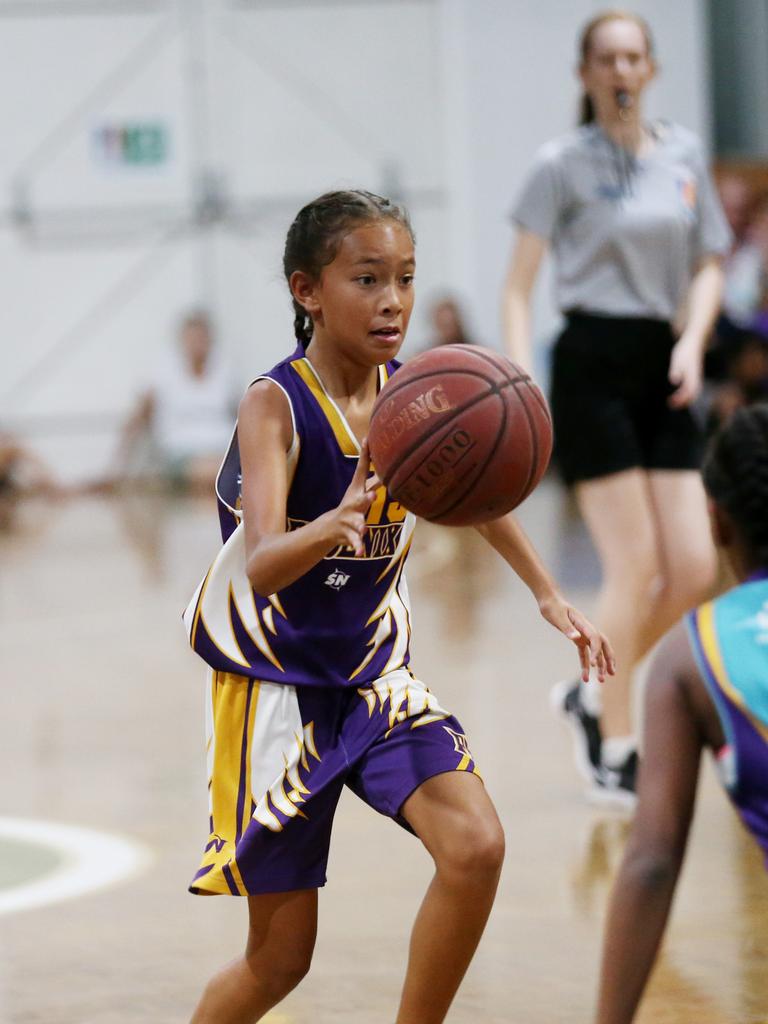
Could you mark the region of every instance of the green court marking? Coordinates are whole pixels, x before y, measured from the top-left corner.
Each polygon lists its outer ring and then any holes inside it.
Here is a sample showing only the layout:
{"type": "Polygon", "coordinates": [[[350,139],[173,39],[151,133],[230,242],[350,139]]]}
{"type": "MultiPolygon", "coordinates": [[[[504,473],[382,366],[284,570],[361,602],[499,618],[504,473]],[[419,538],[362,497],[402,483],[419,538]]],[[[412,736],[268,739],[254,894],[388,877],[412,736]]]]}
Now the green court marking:
{"type": "Polygon", "coordinates": [[[83,827],[29,819],[0,818],[0,915],[39,907],[118,884],[146,870],[152,859],[148,849],[132,839],[83,827]]]}
{"type": "Polygon", "coordinates": [[[46,875],[62,865],[63,858],[60,852],[47,846],[42,846],[37,843],[2,836],[0,840],[0,890],[10,889],[46,875]]]}

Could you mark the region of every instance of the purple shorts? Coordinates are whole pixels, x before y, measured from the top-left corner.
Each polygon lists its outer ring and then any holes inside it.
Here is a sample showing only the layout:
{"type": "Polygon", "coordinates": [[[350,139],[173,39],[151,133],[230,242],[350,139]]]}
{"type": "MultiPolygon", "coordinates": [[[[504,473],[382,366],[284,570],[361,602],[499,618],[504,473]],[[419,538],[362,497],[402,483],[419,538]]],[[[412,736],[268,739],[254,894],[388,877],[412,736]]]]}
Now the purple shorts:
{"type": "Polygon", "coordinates": [[[359,688],[303,688],[257,681],[241,676],[211,671],[207,713],[210,833],[201,865],[190,886],[191,893],[245,895],[316,888],[324,885],[333,817],[344,784],[371,807],[408,828],[400,813],[404,803],[417,787],[436,774],[454,771],[477,772],[460,722],[443,710],[432,693],[406,669],[400,669],[359,688]]]}

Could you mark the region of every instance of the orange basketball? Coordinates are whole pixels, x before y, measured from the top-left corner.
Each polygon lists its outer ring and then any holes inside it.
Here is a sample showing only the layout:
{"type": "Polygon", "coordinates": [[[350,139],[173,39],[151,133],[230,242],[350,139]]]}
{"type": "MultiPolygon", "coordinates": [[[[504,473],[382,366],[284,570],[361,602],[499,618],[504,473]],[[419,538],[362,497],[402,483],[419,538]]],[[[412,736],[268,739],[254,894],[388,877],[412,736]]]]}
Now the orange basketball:
{"type": "Polygon", "coordinates": [[[552,451],[552,428],[549,410],[541,391],[525,371],[498,353],[475,345],[448,345],[420,354],[397,371],[381,391],[374,406],[368,436],[373,464],[392,497],[421,518],[448,525],[471,525],[493,520],[514,509],[530,494],[545,473],[552,451]]]}

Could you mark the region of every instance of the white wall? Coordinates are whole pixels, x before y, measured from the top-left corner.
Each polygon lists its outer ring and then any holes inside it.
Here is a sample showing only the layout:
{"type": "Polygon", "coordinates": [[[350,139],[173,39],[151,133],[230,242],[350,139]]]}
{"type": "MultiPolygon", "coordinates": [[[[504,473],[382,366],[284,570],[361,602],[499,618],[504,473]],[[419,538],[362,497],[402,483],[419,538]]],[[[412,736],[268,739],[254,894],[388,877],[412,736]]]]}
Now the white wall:
{"type": "MultiPolygon", "coordinates": [[[[42,450],[65,478],[107,473],[118,427],[161,346],[171,343],[180,311],[203,302],[213,308],[220,335],[243,384],[291,350],[293,315],[280,268],[285,231],[301,204],[329,188],[353,186],[380,191],[401,181],[419,234],[420,279],[426,290],[438,288],[444,276],[445,234],[438,5],[430,0],[381,0],[374,2],[243,3],[238,0],[176,0],[144,14],[0,18],[0,88],[8,97],[36,70],[24,103],[0,107],[0,208],[12,209],[21,177],[33,216],[32,230],[15,228],[6,215],[0,231],[0,304],[4,318],[0,418],[42,450]],[[92,132],[99,123],[135,119],[160,119],[170,126],[173,158],[157,169],[114,168],[93,157],[92,132]],[[187,222],[196,188],[193,170],[201,164],[220,176],[234,207],[228,224],[200,232],[187,222]],[[118,217],[122,240],[75,241],[72,234],[102,229],[118,217]]],[[[412,333],[423,341],[426,327],[417,314],[412,333]]]]}
{"type": "MultiPolygon", "coordinates": [[[[447,284],[463,295],[479,340],[497,345],[499,291],[512,235],[506,214],[538,144],[570,126],[575,115],[574,42],[578,26],[598,5],[584,0],[347,0],[158,0],[155,12],[0,18],[0,90],[25,101],[0,104],[0,308],[3,316],[0,422],[12,425],[70,478],[107,473],[116,430],[161,346],[171,343],[178,314],[190,305],[210,304],[221,339],[243,382],[290,349],[292,316],[279,265],[285,231],[300,203],[330,187],[358,186],[384,191],[398,178],[409,201],[418,237],[420,303],[411,331],[411,348],[423,343],[428,330],[424,317],[428,296],[447,284]],[[160,169],[119,169],[93,157],[93,127],[130,118],[163,120],[171,127],[171,159],[160,169]],[[219,175],[234,204],[231,223],[201,232],[188,224],[199,165],[219,175]],[[40,231],[19,228],[8,217],[19,197],[19,180],[40,231]],[[116,220],[122,224],[120,241],[74,241],[73,231],[105,229],[116,220]]],[[[643,0],[635,5],[655,26],[664,72],[655,90],[654,107],[700,131],[706,124],[700,0],[643,0]]],[[[545,294],[538,301],[537,329],[545,334],[554,319],[545,294]]]]}

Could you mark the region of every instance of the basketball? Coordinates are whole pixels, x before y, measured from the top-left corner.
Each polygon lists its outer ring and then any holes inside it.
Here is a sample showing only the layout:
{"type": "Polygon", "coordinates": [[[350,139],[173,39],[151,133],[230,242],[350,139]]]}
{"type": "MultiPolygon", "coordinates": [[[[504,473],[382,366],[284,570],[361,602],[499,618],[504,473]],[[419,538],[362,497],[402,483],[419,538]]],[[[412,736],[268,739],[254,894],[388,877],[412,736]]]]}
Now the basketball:
{"type": "Polygon", "coordinates": [[[459,344],[435,348],[416,357],[403,366],[382,389],[374,405],[368,437],[373,464],[392,498],[417,515],[432,522],[455,526],[478,524],[498,518],[518,506],[533,491],[546,470],[552,450],[552,430],[550,412],[541,391],[526,372],[500,354],[478,346],[459,344]]]}

